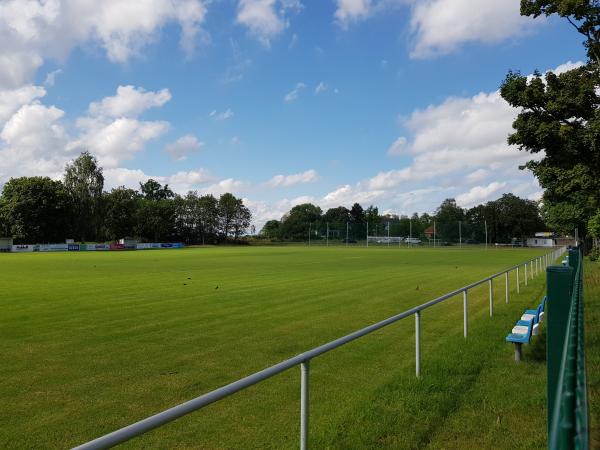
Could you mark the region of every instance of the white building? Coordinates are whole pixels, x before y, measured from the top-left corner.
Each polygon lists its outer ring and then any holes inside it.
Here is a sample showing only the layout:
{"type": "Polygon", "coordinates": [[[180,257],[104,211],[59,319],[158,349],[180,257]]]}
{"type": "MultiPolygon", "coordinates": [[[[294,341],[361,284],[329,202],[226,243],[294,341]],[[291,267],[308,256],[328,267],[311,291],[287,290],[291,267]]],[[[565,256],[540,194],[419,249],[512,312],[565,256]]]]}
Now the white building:
{"type": "Polygon", "coordinates": [[[10,252],[13,244],[13,239],[11,238],[0,238],[0,252],[10,252]]]}
{"type": "Polygon", "coordinates": [[[556,246],[555,241],[553,238],[545,237],[534,237],[532,238],[527,238],[526,243],[527,247],[553,247],[555,244],[556,246]]]}

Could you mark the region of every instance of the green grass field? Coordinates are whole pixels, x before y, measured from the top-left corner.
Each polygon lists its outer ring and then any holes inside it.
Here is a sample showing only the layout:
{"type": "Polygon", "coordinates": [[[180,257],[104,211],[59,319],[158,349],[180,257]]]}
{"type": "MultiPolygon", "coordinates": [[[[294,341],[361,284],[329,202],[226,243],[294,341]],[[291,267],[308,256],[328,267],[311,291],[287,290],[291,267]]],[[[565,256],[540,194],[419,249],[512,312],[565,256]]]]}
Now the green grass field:
{"type": "MultiPolygon", "coordinates": [[[[209,391],[282,360],[540,254],[542,249],[440,249],[261,247],[226,247],[120,253],[1,254],[0,327],[0,448],[36,449],[74,446],[209,391]]],[[[310,441],[313,448],[513,448],[517,434],[520,448],[545,447],[545,367],[539,343],[524,350],[525,363],[513,364],[513,347],[503,340],[524,308],[535,306],[544,289],[541,275],[517,296],[512,274],[510,304],[505,306],[503,281],[495,283],[495,315],[489,318],[487,284],[470,292],[470,334],[466,342],[462,335],[462,297],[456,297],[422,313],[422,378],[414,377],[414,321],[412,317],[311,361],[310,441]]],[[[299,369],[294,369],[127,443],[124,448],[297,448],[299,423],[299,369]]]]}

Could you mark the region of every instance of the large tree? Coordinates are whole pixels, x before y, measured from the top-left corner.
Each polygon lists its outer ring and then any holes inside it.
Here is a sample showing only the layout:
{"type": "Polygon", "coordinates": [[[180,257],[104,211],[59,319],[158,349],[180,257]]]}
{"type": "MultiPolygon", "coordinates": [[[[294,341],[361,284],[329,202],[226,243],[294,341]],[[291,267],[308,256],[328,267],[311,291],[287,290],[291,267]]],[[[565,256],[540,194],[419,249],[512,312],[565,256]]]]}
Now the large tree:
{"type": "Polygon", "coordinates": [[[0,221],[4,221],[0,234],[12,236],[20,243],[43,243],[64,241],[65,232],[68,228],[69,208],[67,195],[63,185],[60,181],[54,181],[47,177],[24,177],[11,179],[4,185],[0,204],[0,221]]]}
{"type": "Polygon", "coordinates": [[[244,204],[242,200],[237,198],[232,193],[225,193],[220,196],[218,204],[219,230],[222,238],[225,239],[232,236],[236,239],[240,237],[247,230],[250,225],[251,220],[251,216],[250,212],[244,204]]]}
{"type": "Polygon", "coordinates": [[[308,238],[309,229],[318,230],[322,216],[322,212],[321,208],[310,203],[305,203],[294,206],[291,210],[282,217],[280,231],[280,237],[287,239],[304,240],[308,238]]]}
{"type": "Polygon", "coordinates": [[[513,124],[515,131],[509,138],[507,142],[537,156],[522,167],[532,171],[544,189],[542,212],[547,223],[553,228],[564,233],[572,233],[576,227],[583,233],[588,220],[600,207],[600,103],[599,91],[600,7],[596,0],[521,0],[521,14],[530,16],[551,15],[556,14],[567,19],[585,38],[584,43],[589,59],[586,65],[560,74],[549,72],[544,75],[537,72],[529,78],[517,72],[509,72],[501,87],[501,94],[508,103],[521,110],[513,124]]]}
{"type": "Polygon", "coordinates": [[[174,192],[169,188],[167,183],[163,187],[160,183],[153,179],[148,179],[145,183],[140,182],[140,190],[143,197],[149,200],[164,200],[176,198],[174,192]]]}
{"type": "Polygon", "coordinates": [[[83,241],[96,239],[99,233],[99,228],[101,221],[101,205],[104,180],[102,169],[98,164],[97,159],[88,152],[83,152],[80,156],[65,167],[64,184],[70,198],[71,202],[72,221],[74,237],[83,241]]]}
{"type": "Polygon", "coordinates": [[[131,237],[134,233],[136,222],[136,217],[139,195],[137,191],[123,187],[114,188],[110,193],[106,193],[103,198],[104,221],[105,235],[110,240],[115,240],[126,237],[131,237]]]}

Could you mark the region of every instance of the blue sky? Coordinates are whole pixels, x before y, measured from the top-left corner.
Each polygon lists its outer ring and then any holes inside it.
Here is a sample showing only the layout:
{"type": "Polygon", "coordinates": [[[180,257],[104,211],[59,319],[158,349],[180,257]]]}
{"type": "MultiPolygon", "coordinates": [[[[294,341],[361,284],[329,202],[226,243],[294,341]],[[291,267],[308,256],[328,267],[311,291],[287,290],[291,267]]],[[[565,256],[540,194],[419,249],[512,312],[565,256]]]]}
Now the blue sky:
{"type": "Polygon", "coordinates": [[[0,61],[5,69],[0,76],[0,185],[12,176],[47,175],[59,179],[65,164],[86,149],[97,156],[105,170],[106,189],[120,185],[134,186],[151,176],[183,193],[191,189],[217,195],[229,190],[247,201],[259,226],[267,219],[278,218],[295,204],[309,200],[326,208],[358,202],[392,213],[432,212],[445,197],[455,197],[462,206],[470,206],[510,192],[529,198],[539,198],[541,190],[531,175],[516,168],[529,158],[505,143],[516,113],[496,93],[508,68],[526,72],[569,69],[585,58],[580,38],[564,20],[520,18],[518,0],[480,0],[475,8],[470,0],[143,0],[127,2],[109,0],[99,3],[89,0],[10,0],[0,3],[0,61]]]}

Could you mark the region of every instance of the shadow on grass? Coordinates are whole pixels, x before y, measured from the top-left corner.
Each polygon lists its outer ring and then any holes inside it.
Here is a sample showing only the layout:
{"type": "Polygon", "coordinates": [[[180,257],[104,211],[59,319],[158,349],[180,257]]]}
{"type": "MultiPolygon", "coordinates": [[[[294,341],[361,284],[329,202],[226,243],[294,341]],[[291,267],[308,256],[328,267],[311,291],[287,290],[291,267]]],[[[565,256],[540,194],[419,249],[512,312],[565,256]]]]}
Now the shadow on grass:
{"type": "Polygon", "coordinates": [[[546,345],[547,339],[546,330],[547,329],[543,328],[541,333],[534,339],[532,341],[530,348],[530,356],[531,360],[536,362],[545,363],[546,361],[546,345]]]}

